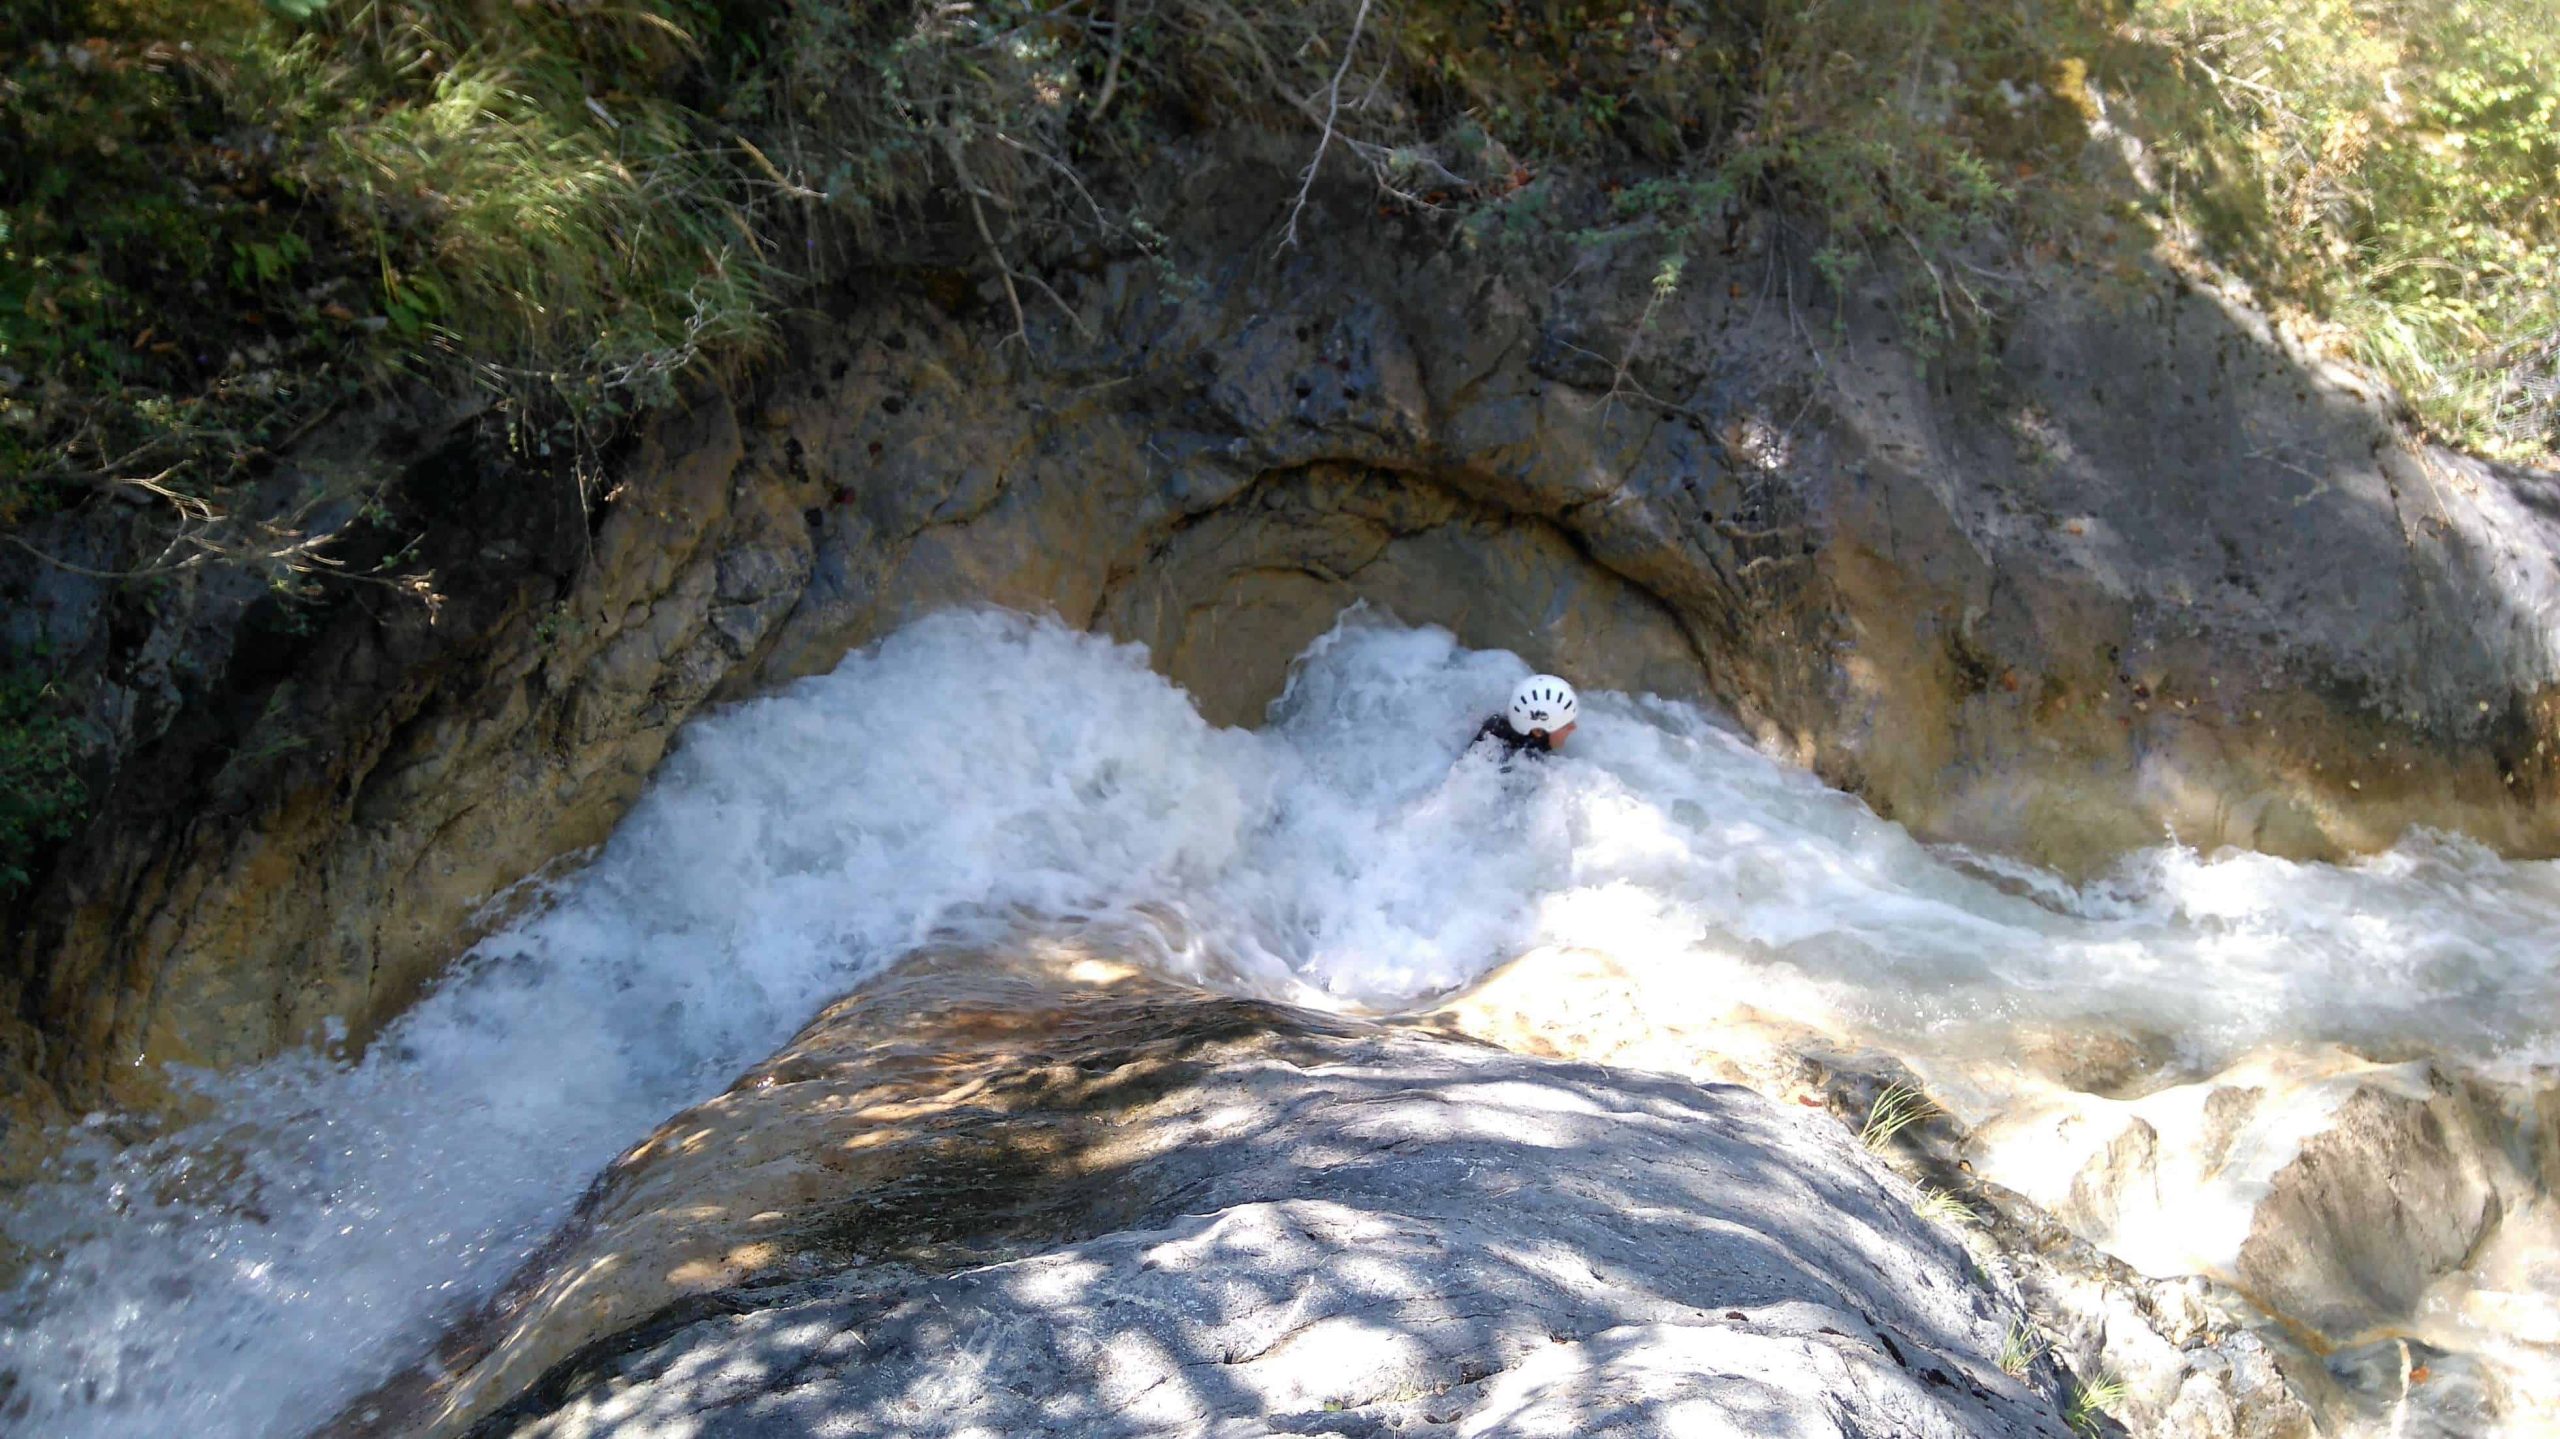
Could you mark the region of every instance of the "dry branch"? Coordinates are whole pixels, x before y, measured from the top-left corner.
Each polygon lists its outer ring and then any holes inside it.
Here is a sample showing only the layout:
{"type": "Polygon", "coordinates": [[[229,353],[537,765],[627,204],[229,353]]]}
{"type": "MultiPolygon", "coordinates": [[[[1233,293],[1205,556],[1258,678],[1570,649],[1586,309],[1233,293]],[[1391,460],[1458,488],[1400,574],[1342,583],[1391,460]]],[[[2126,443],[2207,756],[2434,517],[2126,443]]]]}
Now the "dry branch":
{"type": "Polygon", "coordinates": [[[1351,31],[1340,61],[1328,87],[1328,101],[1318,146],[1303,174],[1301,188],[1293,204],[1282,240],[1275,250],[1297,247],[1298,242],[1298,223],[1334,134],[1339,117],[1342,84],[1355,56],[1372,0],[1360,0],[1351,31]]]}

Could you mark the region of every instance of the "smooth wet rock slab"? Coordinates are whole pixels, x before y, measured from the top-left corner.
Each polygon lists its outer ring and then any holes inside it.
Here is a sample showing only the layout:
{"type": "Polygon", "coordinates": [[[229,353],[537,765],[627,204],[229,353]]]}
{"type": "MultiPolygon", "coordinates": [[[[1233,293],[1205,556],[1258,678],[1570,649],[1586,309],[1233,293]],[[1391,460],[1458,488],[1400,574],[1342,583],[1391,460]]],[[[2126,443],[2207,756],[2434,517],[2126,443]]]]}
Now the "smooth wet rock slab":
{"type": "MultiPolygon", "coordinates": [[[[1621,1269],[1563,1273],[1575,1242],[1537,1233],[1559,1205],[1542,1197],[1498,1223],[1454,1220],[1438,1206],[1371,1195],[1352,1205],[1313,1199],[1246,1205],[976,1273],[945,1277],[854,1275],[775,1308],[694,1325],[643,1351],[606,1360],[484,1432],[547,1435],[1367,1434],[1441,1425],[1468,1435],[2025,1435],[2057,1432],[2041,1401],[1980,1362],[1952,1358],[1855,1309],[1796,1300],[1704,1311],[1621,1269]]],[[[1680,1291],[1695,1301],[1727,1274],[1712,1256],[1680,1291]]],[[[1635,1269],[1681,1262],[1667,1252],[1628,1259],[1635,1269]]]]}
{"type": "Polygon", "coordinates": [[[604,1179],[578,1227],[444,1352],[442,1377],[414,1376],[350,1411],[340,1431],[546,1435],[1168,1435],[1321,1434],[1895,1436],[2065,1435],[2050,1363],[2013,1378],[1998,1362],[2019,1303],[1910,1207],[1917,1197],[1823,1117],[1783,1110],[1744,1090],[1549,1060],[1190,991],[1095,961],[951,955],[914,964],[838,1006],[728,1093],[673,1120],[604,1179]]]}

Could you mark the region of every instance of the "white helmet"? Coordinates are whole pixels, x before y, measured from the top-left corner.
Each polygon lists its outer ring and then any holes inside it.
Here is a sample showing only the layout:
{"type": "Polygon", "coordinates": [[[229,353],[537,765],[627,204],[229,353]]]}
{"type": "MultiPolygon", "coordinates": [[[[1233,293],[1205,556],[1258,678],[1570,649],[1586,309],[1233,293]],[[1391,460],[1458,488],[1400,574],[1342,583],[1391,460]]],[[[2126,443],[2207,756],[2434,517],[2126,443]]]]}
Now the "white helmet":
{"type": "Polygon", "coordinates": [[[1578,714],[1578,701],[1573,689],[1565,680],[1552,675],[1540,674],[1529,677],[1516,688],[1508,709],[1508,719],[1513,729],[1523,735],[1538,730],[1553,734],[1574,722],[1578,714]]]}

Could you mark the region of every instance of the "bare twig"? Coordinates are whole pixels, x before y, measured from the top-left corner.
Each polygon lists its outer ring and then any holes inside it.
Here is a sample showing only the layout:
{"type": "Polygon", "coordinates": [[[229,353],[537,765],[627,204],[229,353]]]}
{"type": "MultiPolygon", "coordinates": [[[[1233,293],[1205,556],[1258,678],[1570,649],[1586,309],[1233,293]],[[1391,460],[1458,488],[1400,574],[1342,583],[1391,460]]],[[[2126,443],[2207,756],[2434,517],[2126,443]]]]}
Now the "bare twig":
{"type": "Polygon", "coordinates": [[[186,522],[210,523],[222,517],[208,502],[170,487],[165,483],[177,470],[173,466],[153,476],[115,478],[108,483],[134,488],[169,503],[186,522]]]}
{"type": "Polygon", "coordinates": [[[1000,143],[1042,162],[1057,172],[1087,204],[1099,228],[1108,236],[1121,228],[1113,224],[1073,168],[1046,150],[1023,142],[1001,132],[996,132],[994,138],[1000,143]]]}
{"type": "Polygon", "coordinates": [[[1322,162],[1333,138],[1339,115],[1342,84],[1355,57],[1371,0],[1360,0],[1348,42],[1328,88],[1328,102],[1318,146],[1302,176],[1302,184],[1289,216],[1282,240],[1274,251],[1298,246],[1298,222],[1308,200],[1322,162]]]}
{"type": "MultiPolygon", "coordinates": [[[[982,199],[997,199],[978,186],[970,174],[956,140],[945,139],[953,168],[969,198],[972,217],[980,236],[1000,272],[1017,323],[1014,336],[1029,349],[1026,314],[1019,297],[1018,283],[1032,285],[1048,298],[1079,334],[1091,338],[1092,332],[1075,310],[1044,279],[1026,270],[1017,269],[1007,257],[985,216],[982,199]]],[[[1052,157],[998,134],[1006,144],[1057,165],[1072,183],[1076,177],[1052,157]]],[[[1097,203],[1093,208],[1098,218],[1103,215],[1097,203]]]]}
{"type": "MultiPolygon", "coordinates": [[[[1699,422],[1702,428],[1712,423],[1711,417],[1694,407],[1661,397],[1644,387],[1630,372],[1614,392],[1628,395],[1660,410],[1699,422]]],[[[1561,348],[1602,363],[1613,363],[1610,357],[1580,345],[1559,341],[1561,348]]],[[[1575,386],[1584,389],[1588,386],[1575,386]]]]}
{"type": "Polygon", "coordinates": [[[1896,229],[1909,245],[1932,281],[1938,310],[1942,320],[1952,331],[1955,321],[1947,296],[1946,283],[1938,268],[1920,242],[1904,227],[1897,224],[1896,229]]]}
{"type": "MultiPolygon", "coordinates": [[[[390,482],[385,478],[354,494],[313,485],[287,511],[266,520],[235,516],[168,483],[177,465],[153,475],[112,477],[109,486],[132,490],[171,507],[177,524],[154,558],[122,569],[106,569],[81,564],[51,554],[14,533],[0,532],[0,538],[46,566],[90,578],[118,582],[160,577],[196,569],[211,560],[264,567],[273,578],[326,575],[400,591],[423,602],[433,621],[443,601],[428,574],[385,575],[380,572],[390,561],[370,572],[355,572],[324,550],[341,538],[337,532],[313,534],[301,528],[314,511],[339,499],[358,498],[358,512],[370,511],[390,482]]],[[[298,439],[316,424],[315,420],[298,427],[292,438],[298,439]]]]}
{"type": "Polygon", "coordinates": [[[1676,255],[1667,259],[1649,286],[1649,296],[1614,366],[1612,383],[1603,401],[1601,414],[1604,426],[1618,396],[1625,390],[1633,360],[1663,301],[1675,291],[1683,259],[1676,255]]]}
{"type": "Polygon", "coordinates": [[[1817,369],[1828,370],[1820,345],[1804,322],[1793,291],[1793,266],[1781,263],[1779,267],[1790,322],[1815,360],[1817,369]]]}
{"type": "Polygon", "coordinates": [[[1055,289],[1037,274],[1026,270],[1017,272],[1019,280],[1036,288],[1052,302],[1078,334],[1088,339],[1094,338],[1094,333],[1077,312],[1058,293],[1055,289]]]}
{"type": "Polygon", "coordinates": [[[1020,341],[1027,352],[1031,348],[1026,318],[1015,281],[1015,271],[1001,248],[985,216],[980,189],[970,174],[960,145],[956,139],[945,136],[945,152],[967,197],[975,228],[999,272],[1016,325],[1012,339],[1020,341]]]}
{"type": "Polygon", "coordinates": [[[1475,182],[1448,169],[1430,156],[1361,140],[1345,133],[1341,138],[1343,143],[1370,166],[1374,181],[1380,188],[1400,200],[1423,209],[1437,210],[1443,207],[1394,186],[1387,177],[1390,164],[1399,160],[1408,165],[1430,170],[1430,176],[1449,188],[1462,190],[1471,188],[1475,182]]]}
{"type": "Polygon", "coordinates": [[[828,197],[824,192],[815,190],[790,179],[755,145],[743,135],[733,133],[733,138],[786,196],[794,199],[824,202],[828,197]]]}
{"type": "Polygon", "coordinates": [[[1125,20],[1126,0],[1115,0],[1111,19],[1112,41],[1102,85],[1089,113],[1091,119],[1098,120],[1114,98],[1124,54],[1127,29],[1125,20]]]}
{"type": "Polygon", "coordinates": [[[1736,570],[1736,579],[1747,579],[1765,570],[1812,564],[1812,557],[1804,554],[1782,554],[1752,558],[1736,570]]]}
{"type": "Polygon", "coordinates": [[[1962,256],[1951,254],[1949,258],[1978,276],[1998,283],[2022,286],[2032,283],[2028,276],[2010,272],[1990,270],[1974,263],[1962,256]]]}
{"type": "MultiPolygon", "coordinates": [[[[2298,119],[2285,93],[2255,80],[2226,72],[2205,61],[2199,53],[2190,53],[2184,58],[2203,72],[2219,86],[2226,85],[2247,91],[2258,96],[2280,115],[2288,119],[2298,119]]],[[[2217,98],[2229,104],[2228,98],[2217,91],[2217,98]]]]}
{"type": "Polygon", "coordinates": [[[13,533],[0,532],[0,537],[44,564],[66,572],[103,580],[127,580],[173,573],[196,567],[215,552],[206,547],[175,562],[158,561],[128,570],[101,570],[65,560],[41,550],[13,533]]]}

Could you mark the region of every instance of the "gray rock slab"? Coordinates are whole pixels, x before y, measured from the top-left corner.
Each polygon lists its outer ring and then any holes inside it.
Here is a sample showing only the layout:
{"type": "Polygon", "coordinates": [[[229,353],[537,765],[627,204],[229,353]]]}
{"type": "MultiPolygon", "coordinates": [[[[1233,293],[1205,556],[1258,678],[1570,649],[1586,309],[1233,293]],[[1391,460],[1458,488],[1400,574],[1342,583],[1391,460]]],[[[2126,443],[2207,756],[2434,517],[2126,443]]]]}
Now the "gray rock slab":
{"type": "Polygon", "coordinates": [[[1476,1436],[1984,1436],[2067,1435],[2050,1395],[2002,1372],[1997,1355],[2019,1311],[1948,1234],[1914,1216],[1909,1192],[1826,1119],[1787,1112],[1744,1090],[1487,1051],[1422,1036],[1356,1030],[1314,1040],[1331,1058],[1314,1064],[1300,1035],[1286,1055],[1239,1053],[1192,1080],[1148,1122],[1185,1127],[1178,1144],[1117,1174],[1117,1210],[1143,1222],[956,1273],[885,1261],[733,1291],[586,1347],[474,1432],[525,1436],[1203,1436],[1436,1433],[1476,1436]]]}

